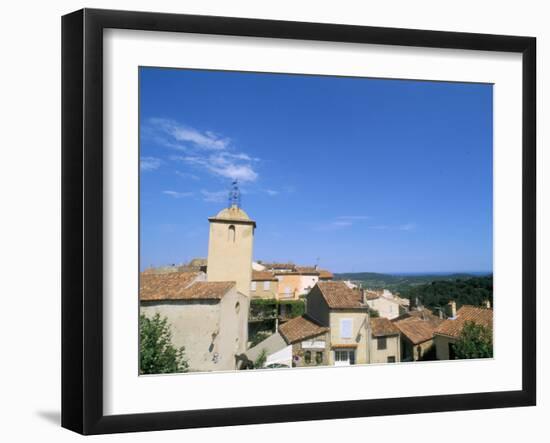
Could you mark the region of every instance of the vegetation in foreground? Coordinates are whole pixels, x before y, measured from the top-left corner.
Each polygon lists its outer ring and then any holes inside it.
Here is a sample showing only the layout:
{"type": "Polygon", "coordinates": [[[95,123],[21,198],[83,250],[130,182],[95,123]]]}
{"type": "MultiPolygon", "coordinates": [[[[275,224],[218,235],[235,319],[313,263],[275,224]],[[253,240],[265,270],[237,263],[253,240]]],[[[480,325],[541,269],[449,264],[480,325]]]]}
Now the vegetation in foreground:
{"type": "Polygon", "coordinates": [[[151,374],[180,373],[188,371],[188,363],[185,358],[184,347],[177,349],[172,345],[170,327],[166,318],[161,318],[158,312],[152,319],[140,314],[140,374],[151,374]]]}

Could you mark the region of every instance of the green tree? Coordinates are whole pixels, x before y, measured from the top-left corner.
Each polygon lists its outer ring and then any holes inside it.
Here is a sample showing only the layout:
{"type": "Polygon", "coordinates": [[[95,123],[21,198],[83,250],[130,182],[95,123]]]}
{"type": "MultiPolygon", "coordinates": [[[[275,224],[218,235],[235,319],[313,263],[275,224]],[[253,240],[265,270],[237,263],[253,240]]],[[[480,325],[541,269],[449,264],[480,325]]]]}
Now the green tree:
{"type": "Polygon", "coordinates": [[[256,369],[262,369],[267,359],[267,353],[266,349],[262,349],[262,350],[256,359],[253,364],[253,368],[256,369]]]}
{"type": "Polygon", "coordinates": [[[155,374],[170,373],[187,372],[188,368],[188,364],[184,354],[184,347],[177,349],[172,345],[170,329],[166,318],[161,318],[158,312],[152,319],[140,314],[140,374],[155,374]]]}
{"type": "Polygon", "coordinates": [[[369,307],[368,310],[369,316],[372,318],[378,318],[380,317],[379,312],[378,310],[369,307]]]}
{"type": "Polygon", "coordinates": [[[457,359],[486,358],[492,358],[493,356],[492,330],[483,326],[470,321],[465,323],[461,333],[457,341],[454,345],[455,355],[457,359]]]}

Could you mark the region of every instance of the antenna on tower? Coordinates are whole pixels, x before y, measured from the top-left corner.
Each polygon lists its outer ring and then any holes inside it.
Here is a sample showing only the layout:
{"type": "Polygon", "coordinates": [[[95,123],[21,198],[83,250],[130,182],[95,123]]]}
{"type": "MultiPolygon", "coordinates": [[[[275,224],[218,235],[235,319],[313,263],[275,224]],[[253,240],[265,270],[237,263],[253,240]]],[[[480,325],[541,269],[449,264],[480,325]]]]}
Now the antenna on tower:
{"type": "Polygon", "coordinates": [[[241,194],[238,186],[238,182],[236,179],[232,181],[231,188],[230,193],[229,191],[228,207],[237,206],[235,207],[240,207],[241,203],[241,194]]]}

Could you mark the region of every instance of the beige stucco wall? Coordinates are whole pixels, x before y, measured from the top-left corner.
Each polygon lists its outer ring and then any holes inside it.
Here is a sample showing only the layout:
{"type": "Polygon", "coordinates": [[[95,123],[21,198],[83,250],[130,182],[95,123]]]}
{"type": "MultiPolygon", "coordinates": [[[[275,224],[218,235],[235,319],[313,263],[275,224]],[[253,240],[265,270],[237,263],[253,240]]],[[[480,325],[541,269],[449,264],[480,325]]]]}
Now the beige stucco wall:
{"type": "Polygon", "coordinates": [[[278,290],[278,281],[274,280],[275,281],[256,281],[256,290],[252,290],[252,283],[251,281],[250,293],[250,297],[253,298],[272,299],[277,298],[278,290]],[[264,289],[264,283],[269,283],[269,289],[264,289]]]}
{"type": "Polygon", "coordinates": [[[286,300],[298,299],[300,294],[299,290],[301,283],[301,276],[297,274],[286,274],[282,273],[276,275],[278,282],[278,298],[286,300]],[[288,287],[290,290],[290,296],[286,290],[288,287]]]}
{"type": "Polygon", "coordinates": [[[298,295],[307,294],[316,284],[319,280],[319,276],[317,275],[300,275],[297,290],[298,295]]]}
{"type": "Polygon", "coordinates": [[[368,332],[367,328],[368,322],[368,314],[363,310],[331,310],[329,317],[330,335],[331,351],[329,357],[329,364],[334,365],[334,350],[341,345],[345,347],[352,345],[356,345],[356,352],[355,354],[356,364],[365,364],[369,362],[368,349],[368,332]],[[352,331],[351,338],[341,338],[340,324],[342,319],[352,319],[352,331]]]}
{"type": "Polygon", "coordinates": [[[401,360],[400,337],[399,335],[395,335],[391,336],[386,336],[386,349],[378,350],[378,343],[379,337],[375,337],[371,336],[370,345],[370,363],[387,363],[390,356],[395,357],[395,361],[398,362],[401,360]]]}
{"type": "Polygon", "coordinates": [[[400,308],[398,303],[392,300],[389,300],[383,297],[379,297],[379,298],[371,300],[367,300],[367,304],[374,309],[379,313],[380,317],[384,317],[390,319],[394,319],[400,315],[400,308]]]}
{"type": "Polygon", "coordinates": [[[234,287],[221,301],[205,300],[141,302],[141,313],[151,318],[158,312],[163,317],[167,318],[172,334],[172,342],[175,347],[185,346],[185,354],[191,371],[207,371],[230,370],[236,369],[235,355],[244,352],[248,338],[247,325],[248,297],[239,294],[234,287]],[[240,302],[238,312],[235,308],[236,302],[240,302]]]}
{"type": "Polygon", "coordinates": [[[237,221],[210,221],[207,276],[207,281],[236,281],[237,285],[237,290],[243,294],[249,297],[252,269],[252,261],[254,229],[253,225],[249,223],[244,223],[237,221]],[[235,229],[234,242],[230,234],[230,228],[232,225],[235,229]]]}
{"type": "Polygon", "coordinates": [[[439,335],[435,335],[433,341],[436,347],[436,358],[439,360],[449,360],[449,343],[454,343],[456,340],[452,338],[444,336],[439,335]]]}

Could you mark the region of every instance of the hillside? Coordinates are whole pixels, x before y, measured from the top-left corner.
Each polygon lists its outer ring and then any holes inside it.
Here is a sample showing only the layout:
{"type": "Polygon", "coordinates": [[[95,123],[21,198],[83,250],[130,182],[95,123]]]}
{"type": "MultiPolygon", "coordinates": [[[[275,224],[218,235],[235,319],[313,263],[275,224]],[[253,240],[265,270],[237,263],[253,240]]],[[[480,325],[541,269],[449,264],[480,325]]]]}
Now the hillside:
{"type": "Polygon", "coordinates": [[[343,273],[335,274],[334,278],[338,280],[351,280],[352,282],[361,283],[363,287],[377,289],[384,288],[393,291],[400,292],[411,287],[430,283],[436,281],[452,281],[458,279],[466,279],[476,277],[476,275],[464,273],[442,274],[416,274],[404,275],[388,274],[368,272],[360,272],[358,273],[343,273]]]}
{"type": "Polygon", "coordinates": [[[481,305],[484,300],[493,301],[493,275],[454,274],[396,275],[364,272],[362,273],[344,273],[335,275],[335,279],[344,280],[350,280],[356,283],[360,283],[364,288],[384,288],[398,293],[403,297],[408,298],[415,303],[416,298],[425,306],[431,309],[444,306],[451,300],[455,300],[459,308],[464,304],[481,305]]]}

